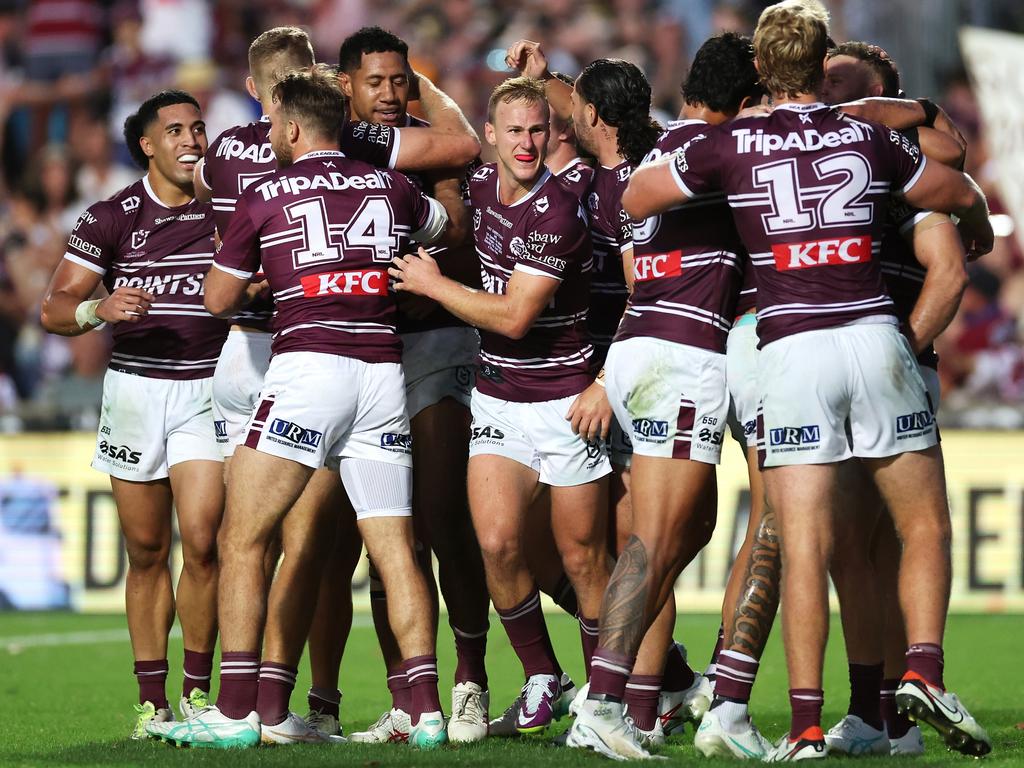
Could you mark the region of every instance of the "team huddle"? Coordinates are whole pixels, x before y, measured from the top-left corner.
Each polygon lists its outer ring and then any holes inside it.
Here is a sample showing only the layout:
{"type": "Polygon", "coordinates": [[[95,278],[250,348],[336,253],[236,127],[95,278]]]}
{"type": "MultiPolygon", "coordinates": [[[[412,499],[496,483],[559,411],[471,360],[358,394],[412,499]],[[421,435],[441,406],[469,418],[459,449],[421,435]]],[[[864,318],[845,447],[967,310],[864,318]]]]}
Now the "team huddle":
{"type": "Polygon", "coordinates": [[[618,759],[647,759],[690,721],[701,754],[773,761],[925,751],[918,722],[935,727],[948,747],[975,757],[991,751],[990,737],[943,682],[943,636],[950,585],[950,525],[936,412],[939,396],[933,341],[955,315],[966,281],[965,263],[993,247],[985,197],[961,168],[966,147],[949,118],[929,101],[903,99],[895,64],[877,46],[829,39],[827,14],[815,0],[786,0],[763,11],[752,40],[725,32],[700,47],[683,84],[684,108],[666,130],[651,120],[651,87],[635,64],[598,58],[573,79],[549,71],[541,44],[522,39],[506,51],[513,76],[493,89],[483,134],[497,160],[483,165],[477,135],[453,100],[410,66],[405,42],[374,26],[343,41],[336,69],[317,64],[307,34],[293,26],[270,29],[251,43],[246,88],[265,116],[208,141],[197,100],[181,90],[156,93],[125,121],[125,141],[146,176],[80,215],[41,309],[45,328],[67,336],[114,327],[94,467],[109,474],[129,557],[126,603],[140,702],[133,736],[207,748],[303,743],[406,742],[419,748],[541,733],[556,719],[573,718],[560,743],[618,759]],[[725,590],[718,643],[707,669],[695,673],[675,638],[675,579],[710,540],[717,512],[715,475],[729,432],[745,451],[751,490],[750,522],[725,590]],[[371,563],[371,603],[393,705],[366,731],[342,735],[338,675],[352,619],[351,581],[363,545],[371,563]],[[748,706],[762,652],[781,606],[792,714],[790,730],[772,743],[754,726],[748,706]],[[840,599],[851,682],[850,711],[826,733],[821,722],[830,576],[840,599]],[[493,719],[485,663],[491,604],[522,665],[524,684],[517,699],[493,719]],[[578,621],[586,670],[578,686],[560,665],[541,610],[541,591],[578,621]],[[436,652],[439,591],[444,598],[458,659],[448,716],[440,701],[436,652]],[[178,721],[167,699],[167,637],[177,612],[186,646],[178,721]],[[298,666],[308,643],[312,681],[305,718],[290,708],[298,666]],[[175,594],[168,569],[174,509],[184,564],[175,594]],[[217,636],[222,649],[216,700],[209,695],[217,636]]]}

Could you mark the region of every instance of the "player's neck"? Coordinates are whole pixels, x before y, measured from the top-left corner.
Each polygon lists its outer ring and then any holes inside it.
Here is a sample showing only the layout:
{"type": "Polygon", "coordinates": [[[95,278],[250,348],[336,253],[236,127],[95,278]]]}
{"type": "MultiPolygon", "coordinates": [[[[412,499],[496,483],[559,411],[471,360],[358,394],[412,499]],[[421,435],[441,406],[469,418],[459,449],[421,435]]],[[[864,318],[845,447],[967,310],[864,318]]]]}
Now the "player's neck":
{"type": "Polygon", "coordinates": [[[815,92],[813,93],[801,93],[794,96],[790,96],[785,93],[776,93],[772,95],[772,102],[775,107],[786,103],[793,104],[811,104],[818,103],[822,101],[819,93],[815,92]]]}
{"type": "Polygon", "coordinates": [[[692,104],[686,103],[678,115],[681,120],[697,120],[705,122],[711,125],[718,125],[727,121],[735,116],[713,110],[703,104],[692,104]]]}
{"type": "Polygon", "coordinates": [[[299,161],[308,154],[325,151],[332,152],[336,152],[340,151],[339,144],[335,141],[323,140],[325,141],[308,142],[304,142],[300,145],[296,145],[293,150],[293,163],[299,161]]]}
{"type": "Polygon", "coordinates": [[[152,167],[146,174],[150,189],[159,202],[170,209],[189,204],[194,198],[194,188],[191,183],[181,186],[164,177],[152,167]]]}
{"type": "Polygon", "coordinates": [[[549,169],[542,164],[536,176],[529,180],[519,181],[499,163],[498,168],[498,203],[507,206],[512,205],[526,196],[534,189],[540,179],[549,169]]]}
{"type": "Polygon", "coordinates": [[[548,155],[545,161],[545,165],[555,176],[568,169],[569,164],[579,159],[579,155],[573,145],[566,143],[560,146],[557,152],[548,155]]]}

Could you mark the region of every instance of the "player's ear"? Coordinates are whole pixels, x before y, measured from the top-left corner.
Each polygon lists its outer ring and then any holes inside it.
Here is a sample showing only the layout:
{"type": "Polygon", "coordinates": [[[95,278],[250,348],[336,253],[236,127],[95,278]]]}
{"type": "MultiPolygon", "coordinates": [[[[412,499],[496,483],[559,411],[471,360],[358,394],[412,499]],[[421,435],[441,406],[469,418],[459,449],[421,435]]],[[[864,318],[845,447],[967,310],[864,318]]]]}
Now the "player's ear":
{"type": "Polygon", "coordinates": [[[255,100],[259,101],[260,99],[253,77],[251,75],[246,77],[245,83],[245,87],[248,94],[255,100]]]}
{"type": "Polygon", "coordinates": [[[484,128],[485,138],[490,145],[495,146],[496,144],[496,137],[494,127],[490,122],[485,122],[484,128]]]}
{"type": "Polygon", "coordinates": [[[286,127],[287,135],[290,144],[295,144],[298,140],[301,132],[300,127],[295,121],[289,120],[286,127]]]}
{"type": "Polygon", "coordinates": [[[142,135],[139,140],[139,145],[145,155],[149,158],[155,157],[155,148],[151,139],[147,135],[142,135]]]}
{"type": "Polygon", "coordinates": [[[591,103],[587,103],[585,106],[585,115],[587,119],[587,123],[593,127],[596,127],[599,119],[596,107],[591,103]]]}
{"type": "Polygon", "coordinates": [[[339,86],[343,94],[349,99],[351,99],[353,94],[352,89],[352,83],[349,74],[343,71],[339,71],[338,76],[338,80],[339,86]]]}

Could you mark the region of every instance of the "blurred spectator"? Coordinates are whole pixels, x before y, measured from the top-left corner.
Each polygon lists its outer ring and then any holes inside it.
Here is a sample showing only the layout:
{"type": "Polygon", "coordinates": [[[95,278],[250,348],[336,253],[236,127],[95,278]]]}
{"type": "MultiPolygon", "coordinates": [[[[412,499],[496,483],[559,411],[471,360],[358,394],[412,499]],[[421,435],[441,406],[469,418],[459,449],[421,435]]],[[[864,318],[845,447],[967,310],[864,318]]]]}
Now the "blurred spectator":
{"type": "Polygon", "coordinates": [[[182,63],[177,69],[174,86],[193,95],[200,105],[205,122],[208,139],[212,142],[221,132],[234,126],[247,123],[259,117],[259,105],[253,99],[221,84],[219,72],[211,61],[196,61],[182,63]]]}
{"type": "Polygon", "coordinates": [[[82,199],[74,212],[74,217],[94,201],[108,198],[140,177],[141,171],[117,161],[114,156],[113,147],[104,115],[89,111],[82,111],[72,124],[69,136],[72,154],[78,166],[75,185],[82,199]]]}
{"type": "Polygon", "coordinates": [[[213,30],[211,3],[206,0],[139,0],[139,12],[142,20],[141,41],[146,54],[153,57],[168,57],[178,61],[210,59],[213,30]]]}

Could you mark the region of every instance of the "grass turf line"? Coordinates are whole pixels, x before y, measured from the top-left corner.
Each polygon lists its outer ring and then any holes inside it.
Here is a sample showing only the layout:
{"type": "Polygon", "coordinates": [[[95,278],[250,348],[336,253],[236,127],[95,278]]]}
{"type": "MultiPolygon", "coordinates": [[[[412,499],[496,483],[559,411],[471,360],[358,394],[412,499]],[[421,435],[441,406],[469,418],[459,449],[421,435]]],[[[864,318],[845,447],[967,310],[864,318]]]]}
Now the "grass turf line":
{"type": "MultiPolygon", "coordinates": [[[[344,765],[373,766],[563,766],[612,764],[595,755],[551,747],[547,737],[510,740],[490,739],[480,744],[423,753],[398,745],[298,746],[239,751],[177,750],[162,743],[129,741],[136,690],[128,641],[9,649],[4,637],[85,632],[102,633],[124,627],[124,617],[63,614],[4,614],[0,625],[0,766],[62,766],[212,765],[227,768],[237,765],[297,766],[344,765]]],[[[1024,765],[1024,733],[1014,726],[1024,719],[1018,656],[1023,618],[1013,616],[958,616],[950,618],[946,642],[947,681],[994,738],[994,750],[985,763],[1010,767],[1024,765]]],[[[372,629],[361,620],[349,640],[342,672],[342,719],[347,733],[366,727],[389,705],[382,660],[372,629]]],[[[756,723],[769,738],[776,739],[788,726],[785,668],[777,628],[765,656],[751,703],[756,723]]],[[[488,653],[492,716],[499,714],[518,692],[522,672],[498,621],[492,619],[488,653]]],[[[837,620],[833,620],[834,633],[826,661],[825,729],[844,715],[849,686],[837,620]]],[[[693,668],[702,669],[713,646],[718,617],[681,615],[675,636],[687,643],[693,668]]],[[[563,614],[552,615],[547,619],[562,665],[578,680],[583,677],[577,623],[563,614]]],[[[736,765],[733,761],[704,759],[692,747],[692,728],[685,737],[675,737],[664,752],[673,762],[694,765],[736,765]]],[[[440,647],[441,699],[447,711],[455,659],[450,631],[442,620],[440,647]]],[[[966,764],[967,758],[947,752],[935,733],[925,729],[926,755],[913,764],[927,766],[966,764]]],[[[169,653],[171,669],[167,690],[172,703],[177,701],[181,680],[181,640],[173,638],[169,653]]],[[[308,665],[304,658],[292,704],[293,711],[306,713],[305,694],[309,684],[308,665]]],[[[857,766],[892,765],[890,758],[859,758],[857,766]]],[[[570,721],[565,720],[548,734],[561,731],[570,721]]]]}

